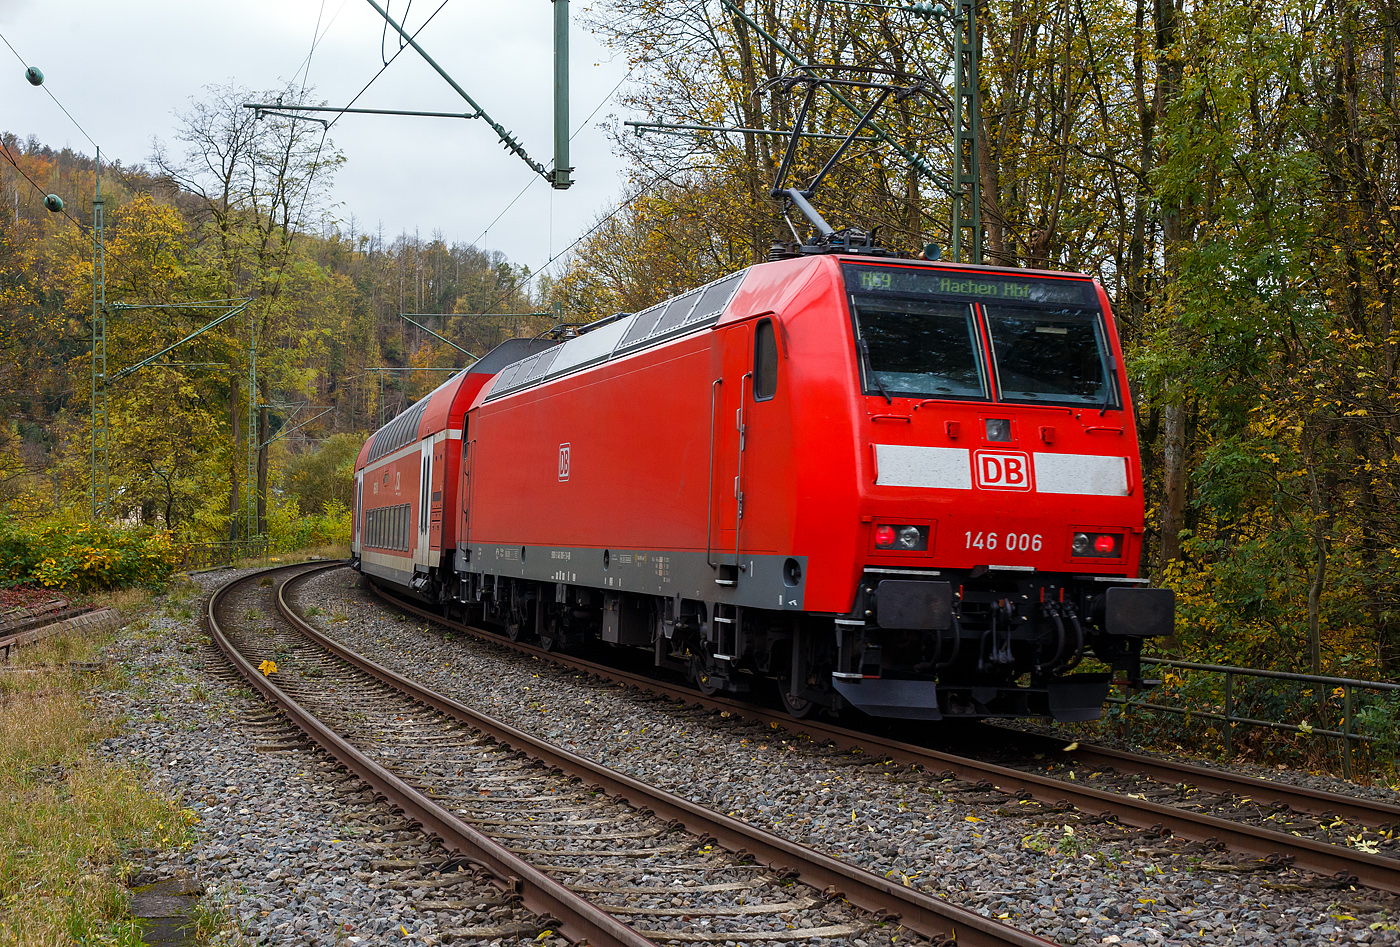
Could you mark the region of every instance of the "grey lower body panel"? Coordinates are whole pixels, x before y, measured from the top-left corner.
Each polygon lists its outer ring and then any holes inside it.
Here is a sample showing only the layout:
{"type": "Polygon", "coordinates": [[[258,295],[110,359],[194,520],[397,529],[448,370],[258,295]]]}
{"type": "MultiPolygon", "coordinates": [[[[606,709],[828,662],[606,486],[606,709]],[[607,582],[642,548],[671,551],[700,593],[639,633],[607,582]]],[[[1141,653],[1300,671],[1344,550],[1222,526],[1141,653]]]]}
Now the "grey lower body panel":
{"type": "Polygon", "coordinates": [[[462,572],[591,587],[603,590],[716,602],[754,608],[794,611],[804,610],[807,557],[767,554],[748,554],[720,556],[699,551],[646,550],[619,548],[562,547],[473,543],[461,546],[456,568],[462,572]]]}

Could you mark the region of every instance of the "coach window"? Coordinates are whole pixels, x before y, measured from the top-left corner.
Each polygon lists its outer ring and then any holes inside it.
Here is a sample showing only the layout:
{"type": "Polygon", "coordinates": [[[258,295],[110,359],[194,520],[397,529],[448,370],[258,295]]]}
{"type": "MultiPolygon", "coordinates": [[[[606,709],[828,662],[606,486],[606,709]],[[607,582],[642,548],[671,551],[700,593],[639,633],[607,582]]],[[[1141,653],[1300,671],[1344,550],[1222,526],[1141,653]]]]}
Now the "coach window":
{"type": "Polygon", "coordinates": [[[753,394],[756,401],[770,400],[776,394],[778,371],[778,358],[775,332],[772,320],[764,320],[758,323],[755,335],[755,351],[753,381],[753,394]]]}

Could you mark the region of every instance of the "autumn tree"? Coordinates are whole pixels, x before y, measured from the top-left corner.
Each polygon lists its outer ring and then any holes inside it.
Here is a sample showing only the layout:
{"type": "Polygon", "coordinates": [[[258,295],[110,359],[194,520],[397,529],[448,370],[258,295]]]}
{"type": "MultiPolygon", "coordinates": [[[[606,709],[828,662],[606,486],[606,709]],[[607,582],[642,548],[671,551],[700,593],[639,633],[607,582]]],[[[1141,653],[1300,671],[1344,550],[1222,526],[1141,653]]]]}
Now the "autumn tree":
{"type": "MultiPolygon", "coordinates": [[[[210,255],[218,271],[223,298],[251,297],[252,316],[246,350],[262,352],[255,393],[261,406],[271,402],[283,392],[300,393],[304,386],[286,353],[295,351],[305,342],[303,317],[320,284],[319,273],[296,269],[293,251],[295,237],[320,217],[334,172],[344,159],[327,138],[325,126],[243,108],[250,101],[284,101],[290,106],[306,102],[307,92],[291,88],[258,94],[236,85],[208,87],[205,97],[181,115],[177,139],[185,147],[177,155],[158,142],[153,160],[175,188],[194,198],[193,215],[199,223],[200,248],[210,255]]],[[[257,454],[257,532],[266,532],[269,429],[266,411],[257,410],[255,430],[241,430],[239,420],[246,410],[241,387],[228,385],[228,409],[233,447],[229,469],[230,537],[237,535],[242,475],[239,444],[248,441],[257,454]]]]}

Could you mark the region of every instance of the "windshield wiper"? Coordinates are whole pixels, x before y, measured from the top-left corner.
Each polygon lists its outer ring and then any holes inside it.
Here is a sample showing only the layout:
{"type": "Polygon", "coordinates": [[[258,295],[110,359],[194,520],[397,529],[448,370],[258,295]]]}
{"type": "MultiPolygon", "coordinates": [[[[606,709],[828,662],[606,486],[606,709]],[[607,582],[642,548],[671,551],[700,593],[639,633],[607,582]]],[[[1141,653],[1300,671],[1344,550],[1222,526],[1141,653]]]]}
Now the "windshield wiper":
{"type": "Polygon", "coordinates": [[[865,339],[862,338],[857,341],[862,354],[864,363],[869,376],[886,400],[888,404],[892,404],[892,398],[888,392],[874,369],[870,357],[868,345],[865,339]]]}

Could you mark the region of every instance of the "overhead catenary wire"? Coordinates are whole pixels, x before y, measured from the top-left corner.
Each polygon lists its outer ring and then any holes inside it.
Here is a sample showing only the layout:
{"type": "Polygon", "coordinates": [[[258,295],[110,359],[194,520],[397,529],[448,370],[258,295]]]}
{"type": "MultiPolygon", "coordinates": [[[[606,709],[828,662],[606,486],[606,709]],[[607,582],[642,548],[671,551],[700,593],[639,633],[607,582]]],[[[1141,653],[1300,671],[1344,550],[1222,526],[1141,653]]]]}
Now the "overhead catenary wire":
{"type": "MultiPolygon", "coordinates": [[[[4,142],[0,140],[0,150],[6,159],[34,188],[40,194],[47,197],[47,192],[31,178],[27,172],[21,167],[4,142]]],[[[61,213],[71,221],[81,230],[85,229],[84,224],[72,216],[65,207],[61,213]]]]}
{"type": "MultiPolygon", "coordinates": [[[[589,115],[577,127],[570,135],[570,141],[577,137],[588,124],[607,103],[614,97],[625,82],[635,73],[635,67],[629,71],[598,104],[589,115]]],[[[542,178],[533,175],[528,182],[496,217],[485,227],[480,235],[471,243],[474,245],[482,241],[489,232],[521,198],[532,187],[542,178]]]]}
{"type": "MultiPolygon", "coordinates": [[[[329,123],[322,123],[322,130],[317,146],[315,155],[312,160],[310,173],[308,174],[298,206],[296,221],[283,249],[282,264],[278,269],[276,278],[273,284],[273,292],[279,290],[284,280],[287,261],[290,257],[294,235],[304,229],[306,207],[317,175],[321,167],[320,160],[333,121],[329,123]]],[[[313,30],[312,42],[303,66],[297,72],[305,71],[298,99],[303,98],[309,82],[311,64],[316,48],[325,34],[320,31],[320,24],[324,10],[324,0],[322,1],[316,24],[313,30]]],[[[443,4],[438,9],[446,5],[447,0],[443,0],[443,4]]],[[[327,23],[327,30],[331,26],[327,23]]],[[[336,16],[340,13],[338,9],[336,16]]]]}
{"type": "Polygon", "coordinates": [[[512,285],[492,300],[490,304],[480,312],[467,315],[486,315],[512,294],[528,286],[558,260],[631,205],[644,196],[660,183],[669,179],[671,174],[680,169],[682,165],[698,152],[698,149],[693,149],[677,161],[591,226],[572,242],[557,253],[550,255],[546,262],[536,269],[523,281],[512,285]]]}
{"type": "Polygon", "coordinates": [[[313,28],[313,36],[307,56],[293,77],[292,82],[295,83],[297,74],[303,73],[299,98],[304,95],[309,81],[312,61],[317,47],[323,35],[320,31],[320,25],[324,14],[325,0],[321,0],[316,22],[313,28]]]}
{"type": "Polygon", "coordinates": [[[320,27],[325,8],[325,0],[322,0],[318,15],[316,27],[313,33],[313,40],[307,56],[292,77],[291,82],[295,83],[304,70],[307,74],[303,84],[303,92],[309,79],[310,65],[315,52],[349,1],[343,0],[340,5],[327,23],[323,31],[320,27]]]}
{"type": "MultiPolygon", "coordinates": [[[[320,162],[320,158],[331,127],[335,124],[344,113],[343,112],[328,123],[323,123],[321,135],[312,164],[312,172],[308,177],[299,205],[295,227],[299,232],[304,226],[305,210],[320,162]]],[[[310,66],[315,50],[325,33],[320,31],[320,23],[324,8],[323,0],[313,36],[312,44],[304,64],[305,73],[301,89],[303,96],[309,82],[310,66]]],[[[407,46],[405,42],[400,48],[351,100],[346,109],[355,103],[407,46]]],[[[412,36],[417,37],[447,4],[448,0],[442,2],[412,36]]],[[[280,286],[284,273],[280,269],[274,286],[280,286]]],[[[332,18],[332,24],[344,6],[344,2],[332,18]]],[[[286,250],[290,253],[290,239],[286,250]]],[[[327,24],[328,31],[331,24],[327,24]]]]}
{"type": "MultiPolygon", "coordinates": [[[[298,209],[296,227],[300,230],[304,225],[304,217],[306,205],[312,188],[316,171],[319,167],[320,158],[328,135],[329,125],[323,124],[322,132],[312,164],[312,173],[308,178],[298,209]]],[[[325,0],[321,0],[316,23],[314,27],[311,45],[304,63],[304,73],[298,99],[299,101],[304,98],[309,81],[312,61],[316,49],[324,34],[319,31],[325,7],[325,0]]]]}
{"type": "MultiPolygon", "coordinates": [[[[71,122],[95,148],[100,151],[100,147],[57,98],[48,86],[44,84],[43,89],[71,122]]],[[[5,157],[15,168],[35,189],[39,193],[47,197],[45,189],[39,186],[20,165],[4,143],[0,141],[0,150],[3,150],[5,157]]],[[[28,69],[30,64],[19,53],[6,37],[0,32],[0,41],[4,42],[20,63],[28,69]]],[[[76,225],[81,230],[88,229],[65,208],[61,213],[76,225]]]]}
{"type": "MultiPolygon", "coordinates": [[[[395,54],[387,60],[384,64],[356,94],[344,108],[348,108],[354,104],[387,69],[407,47],[406,41],[395,54]]],[[[425,29],[447,4],[448,0],[443,1],[413,34],[411,38],[415,39],[425,29]]],[[[330,123],[327,130],[337,122],[341,116],[337,115],[330,123]]],[[[387,31],[387,22],[385,27],[387,31]]]]}
{"type": "MultiPolygon", "coordinates": [[[[388,22],[386,17],[386,22],[382,25],[381,46],[381,59],[386,67],[391,60],[385,58],[384,48],[386,44],[387,38],[388,22]]],[[[413,0],[407,0],[407,2],[403,16],[404,23],[406,23],[411,10],[413,0]]],[[[402,52],[407,44],[402,36],[398,36],[399,46],[398,52],[402,52]]],[[[385,0],[385,9],[387,13],[392,7],[392,0],[385,0]]]]}
{"type": "MultiPolygon", "coordinates": [[[[81,125],[63,105],[53,93],[46,83],[42,88],[71,122],[95,148],[100,148],[97,144],[81,125]]],[[[4,35],[0,33],[0,38],[27,70],[30,66],[4,35]]]]}

